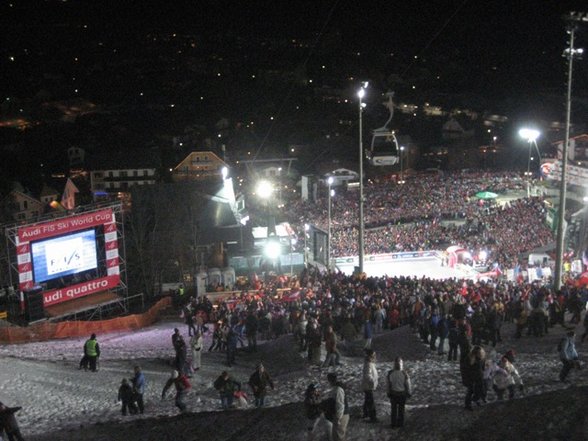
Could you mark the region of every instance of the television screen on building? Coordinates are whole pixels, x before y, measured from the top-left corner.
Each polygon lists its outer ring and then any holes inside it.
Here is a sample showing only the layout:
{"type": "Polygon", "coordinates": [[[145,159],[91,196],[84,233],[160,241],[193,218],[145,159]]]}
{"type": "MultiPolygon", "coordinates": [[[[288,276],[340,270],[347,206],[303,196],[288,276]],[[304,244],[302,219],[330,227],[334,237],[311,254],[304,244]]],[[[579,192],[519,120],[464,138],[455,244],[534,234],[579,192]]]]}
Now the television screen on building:
{"type": "Polygon", "coordinates": [[[40,283],[66,276],[73,275],[86,271],[96,269],[98,265],[97,253],[96,234],[95,229],[79,231],[58,237],[54,237],[43,240],[32,242],[31,246],[33,267],[33,275],[35,283],[40,283]]]}

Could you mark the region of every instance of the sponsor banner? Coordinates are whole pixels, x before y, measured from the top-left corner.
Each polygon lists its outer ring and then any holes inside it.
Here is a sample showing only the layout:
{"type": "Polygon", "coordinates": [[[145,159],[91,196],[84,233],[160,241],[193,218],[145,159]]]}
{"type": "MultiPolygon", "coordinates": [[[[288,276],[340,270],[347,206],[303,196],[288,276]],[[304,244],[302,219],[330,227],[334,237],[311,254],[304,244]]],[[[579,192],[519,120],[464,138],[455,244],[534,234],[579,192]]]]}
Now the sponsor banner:
{"type": "MultiPolygon", "coordinates": [[[[402,260],[419,258],[432,257],[438,257],[438,252],[433,250],[434,251],[418,251],[406,252],[392,253],[364,256],[364,262],[378,262],[394,260],[402,260]]],[[[357,257],[347,256],[334,259],[336,264],[348,264],[357,261],[357,257]]]]}
{"type": "Polygon", "coordinates": [[[118,248],[114,248],[116,249],[112,249],[106,250],[106,258],[107,262],[109,260],[118,258],[119,255],[118,248]]]}
{"type": "Polygon", "coordinates": [[[18,246],[17,245],[16,251],[17,255],[25,254],[30,252],[30,244],[26,243],[18,246]]]}
{"type": "Polygon", "coordinates": [[[45,291],[43,294],[44,306],[46,307],[54,305],[62,302],[71,300],[114,288],[118,286],[120,279],[119,275],[110,275],[105,277],[70,286],[55,290],[45,291]]]}
{"type": "Polygon", "coordinates": [[[113,220],[113,222],[105,225],[104,228],[104,232],[107,233],[116,232],[117,230],[116,222],[115,224],[113,220]]]}
{"type": "Polygon", "coordinates": [[[19,274],[19,286],[20,286],[22,290],[28,290],[32,288],[33,286],[33,278],[32,271],[27,271],[29,272],[24,272],[19,274]]]}
{"type": "MultiPolygon", "coordinates": [[[[566,182],[570,184],[574,184],[579,186],[588,187],[588,169],[583,168],[569,164],[568,163],[566,174],[566,182]]],[[[546,161],[541,164],[541,172],[547,179],[561,181],[561,161],[546,161]]]]}
{"type": "Polygon", "coordinates": [[[19,264],[18,267],[18,272],[21,273],[27,273],[32,271],[32,266],[31,262],[26,262],[22,264],[19,264]]]}
{"type": "Polygon", "coordinates": [[[31,262],[30,254],[28,253],[26,254],[21,254],[17,256],[17,264],[19,265],[30,264],[31,262]]]}
{"type": "Polygon", "coordinates": [[[114,223],[115,219],[113,211],[109,209],[86,213],[79,215],[41,223],[30,226],[19,228],[18,233],[19,244],[21,244],[36,240],[47,238],[82,229],[93,227],[100,225],[114,223]]]}
{"type": "Polygon", "coordinates": [[[106,243],[112,242],[116,242],[117,240],[117,231],[115,230],[116,231],[106,233],[104,236],[104,239],[106,243]]]}
{"type": "Polygon", "coordinates": [[[120,270],[118,265],[107,269],[107,275],[109,276],[118,275],[120,274],[120,270]]]}
{"type": "Polygon", "coordinates": [[[111,250],[118,249],[118,242],[114,241],[110,242],[106,242],[105,245],[106,250],[111,250]]]}

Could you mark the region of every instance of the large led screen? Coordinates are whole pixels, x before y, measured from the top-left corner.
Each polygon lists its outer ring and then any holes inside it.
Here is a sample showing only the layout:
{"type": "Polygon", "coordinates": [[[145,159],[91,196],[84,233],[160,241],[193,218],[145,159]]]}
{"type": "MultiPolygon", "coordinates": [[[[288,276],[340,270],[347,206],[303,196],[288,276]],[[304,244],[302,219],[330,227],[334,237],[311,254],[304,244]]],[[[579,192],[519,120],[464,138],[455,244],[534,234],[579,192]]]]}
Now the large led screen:
{"type": "Polygon", "coordinates": [[[77,274],[88,270],[92,270],[97,268],[96,234],[94,229],[90,229],[58,237],[38,241],[31,244],[34,280],[37,284],[65,276],[77,274]]]}

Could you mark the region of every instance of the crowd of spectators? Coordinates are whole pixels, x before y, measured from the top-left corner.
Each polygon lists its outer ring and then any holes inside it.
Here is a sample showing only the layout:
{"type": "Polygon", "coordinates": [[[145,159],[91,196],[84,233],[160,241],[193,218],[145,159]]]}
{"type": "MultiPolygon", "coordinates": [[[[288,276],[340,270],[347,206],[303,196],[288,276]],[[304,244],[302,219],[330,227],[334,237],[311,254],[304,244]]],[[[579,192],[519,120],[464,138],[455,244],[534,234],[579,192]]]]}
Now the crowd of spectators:
{"type": "MultiPolygon", "coordinates": [[[[540,197],[523,197],[527,183],[515,172],[474,172],[466,172],[410,175],[402,186],[392,181],[366,182],[364,194],[365,254],[375,254],[421,250],[442,250],[451,245],[459,245],[473,252],[483,250],[487,253],[489,264],[496,263],[502,266],[511,267],[515,265],[520,254],[545,245],[553,240],[553,234],[545,223],[546,210],[540,197]],[[481,200],[476,197],[476,193],[488,190],[499,194],[516,192],[521,198],[500,205],[491,200],[481,200]]],[[[338,188],[337,193],[331,200],[331,258],[358,255],[358,218],[359,206],[357,189],[338,188]]],[[[304,223],[313,225],[328,231],[328,204],[326,194],[316,202],[294,200],[286,202],[282,213],[302,238],[304,234],[304,223]]],[[[304,246],[299,240],[298,248],[304,246]]]]}

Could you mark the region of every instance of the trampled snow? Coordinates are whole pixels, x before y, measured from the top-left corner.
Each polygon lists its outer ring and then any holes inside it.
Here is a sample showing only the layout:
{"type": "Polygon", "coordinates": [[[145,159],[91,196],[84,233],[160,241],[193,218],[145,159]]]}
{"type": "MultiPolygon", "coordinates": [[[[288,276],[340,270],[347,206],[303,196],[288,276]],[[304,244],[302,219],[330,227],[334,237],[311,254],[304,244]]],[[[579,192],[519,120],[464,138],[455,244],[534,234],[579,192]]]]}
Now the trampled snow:
{"type": "MultiPolygon", "coordinates": [[[[95,373],[78,370],[84,339],[74,339],[5,346],[0,347],[0,400],[11,406],[24,406],[18,417],[24,435],[32,435],[99,422],[144,417],[140,416],[121,417],[120,404],[116,402],[118,388],[122,379],[131,377],[133,366],[140,363],[147,378],[146,405],[146,416],[178,414],[171,391],[165,400],[161,400],[161,390],[171,371],[168,362],[172,357],[171,335],[174,327],[179,327],[187,338],[186,326],[179,322],[162,322],[140,331],[97,336],[102,349],[99,371],[95,373]]],[[[406,354],[406,367],[413,380],[414,392],[408,406],[408,418],[413,407],[441,404],[462,405],[464,393],[457,364],[425,349],[407,327],[394,331],[386,331],[378,337],[380,346],[389,336],[391,345],[396,336],[419,348],[427,356],[411,359],[411,354],[406,354]]],[[[530,337],[512,341],[513,326],[509,324],[504,327],[505,342],[498,347],[499,353],[511,347],[521,348],[516,364],[525,382],[528,395],[565,387],[556,380],[560,365],[555,353],[545,351],[546,340],[530,337]]],[[[223,363],[224,354],[205,351],[203,355],[203,368],[192,377],[193,387],[187,400],[191,412],[218,410],[220,403],[212,383],[222,370],[228,369],[236,378],[245,383],[254,368],[254,363],[242,363],[238,353],[237,364],[229,370],[223,363]]],[[[310,382],[318,383],[323,391],[327,391],[326,370],[311,365],[301,371],[275,377],[276,389],[268,394],[268,405],[273,406],[302,400],[305,389],[310,382]]],[[[360,385],[362,368],[362,357],[344,357],[342,361],[343,365],[336,368],[341,379],[348,384],[352,405],[361,405],[363,398],[360,385]]],[[[388,359],[378,362],[380,385],[376,394],[376,404],[383,426],[389,421],[389,402],[385,395],[385,374],[392,366],[391,357],[382,357],[388,359]]],[[[349,430],[349,440],[365,439],[373,429],[352,420],[349,430]]],[[[278,354],[272,360],[263,360],[269,373],[281,363],[278,354]]],[[[579,382],[586,379],[585,370],[573,374],[579,382]]],[[[555,348],[557,336],[549,334],[550,341],[555,348]]],[[[210,344],[211,335],[206,335],[205,343],[210,344]]],[[[274,346],[276,340],[264,343],[274,346]]],[[[291,344],[292,351],[296,351],[296,346],[291,344]]]]}

